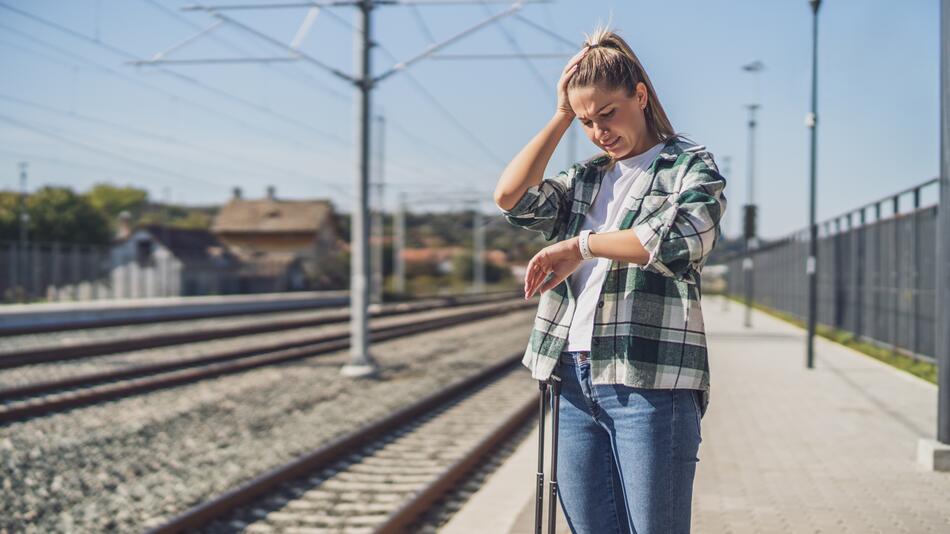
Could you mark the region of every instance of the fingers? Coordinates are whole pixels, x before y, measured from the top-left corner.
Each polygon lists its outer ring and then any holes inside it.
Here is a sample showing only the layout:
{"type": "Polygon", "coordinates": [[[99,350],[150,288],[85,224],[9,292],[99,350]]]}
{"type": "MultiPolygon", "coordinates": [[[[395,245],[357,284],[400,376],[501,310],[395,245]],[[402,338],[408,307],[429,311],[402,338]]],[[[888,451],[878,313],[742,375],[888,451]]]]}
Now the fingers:
{"type": "Polygon", "coordinates": [[[577,68],[580,61],[588,49],[586,47],[577,54],[570,59],[565,67],[562,72],[562,79],[568,78],[572,73],[577,68]]]}
{"type": "Polygon", "coordinates": [[[544,293],[544,292],[552,289],[562,282],[565,277],[561,276],[552,276],[546,283],[542,284],[540,288],[538,288],[538,293],[544,293]]]}
{"type": "Polygon", "coordinates": [[[547,270],[541,266],[542,262],[540,256],[536,255],[529,263],[526,270],[525,279],[525,299],[530,298],[534,293],[537,287],[543,280],[544,276],[546,276],[547,270]]]}
{"type": "Polygon", "coordinates": [[[588,50],[587,45],[578,52],[578,53],[571,57],[564,69],[562,73],[566,73],[574,67],[581,59],[585,55],[588,50]]]}

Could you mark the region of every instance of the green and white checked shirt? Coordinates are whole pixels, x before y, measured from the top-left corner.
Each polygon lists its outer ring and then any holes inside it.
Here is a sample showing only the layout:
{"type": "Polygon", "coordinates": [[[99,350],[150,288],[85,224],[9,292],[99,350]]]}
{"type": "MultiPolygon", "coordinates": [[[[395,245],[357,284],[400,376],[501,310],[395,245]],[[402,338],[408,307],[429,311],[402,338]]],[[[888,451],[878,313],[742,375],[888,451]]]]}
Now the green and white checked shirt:
{"type": "MultiPolygon", "coordinates": [[[[633,229],[650,256],[645,266],[611,259],[595,312],[590,358],[592,384],[624,384],[632,387],[703,390],[702,415],[708,407],[710,386],[708,358],[701,305],[701,271],[721,232],[719,224],[726,207],[725,178],[719,173],[712,154],[700,146],[676,137],[667,140],[656,159],[632,187],[624,202],[620,230],[633,229]]],[[[611,161],[603,154],[576,164],[528,189],[512,210],[502,210],[509,223],[543,233],[546,240],[565,240],[577,235],[611,161]]],[[[566,343],[577,300],[566,280],[542,294],[523,362],[537,380],[549,378],[566,343]]]]}

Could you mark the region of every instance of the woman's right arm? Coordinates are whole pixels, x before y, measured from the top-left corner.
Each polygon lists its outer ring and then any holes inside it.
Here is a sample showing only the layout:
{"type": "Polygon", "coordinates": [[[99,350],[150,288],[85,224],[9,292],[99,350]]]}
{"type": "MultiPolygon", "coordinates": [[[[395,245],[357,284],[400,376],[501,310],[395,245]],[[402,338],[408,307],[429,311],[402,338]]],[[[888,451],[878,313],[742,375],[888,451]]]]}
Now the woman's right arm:
{"type": "Polygon", "coordinates": [[[549,121],[545,127],[522,149],[506,167],[501,176],[494,192],[494,200],[497,206],[507,212],[515,206],[529,187],[539,184],[542,180],[544,171],[558,143],[571,124],[573,117],[566,114],[559,110],[549,121]]]}
{"type": "Polygon", "coordinates": [[[570,126],[575,116],[567,97],[567,85],[580,60],[587,51],[586,47],[568,61],[557,84],[557,111],[544,127],[515,157],[505,168],[494,192],[494,201],[511,223],[527,228],[542,232],[549,241],[558,234],[558,223],[567,210],[561,206],[569,206],[570,194],[574,176],[581,166],[576,164],[551,179],[543,180],[543,173],[559,141],[570,126]]]}
{"type": "Polygon", "coordinates": [[[557,84],[557,111],[547,124],[515,157],[505,168],[494,192],[494,200],[497,206],[504,211],[509,211],[515,207],[528,189],[542,181],[544,171],[558,143],[571,124],[575,116],[568,99],[567,85],[577,68],[579,62],[589,48],[585,47],[568,61],[557,84]]]}

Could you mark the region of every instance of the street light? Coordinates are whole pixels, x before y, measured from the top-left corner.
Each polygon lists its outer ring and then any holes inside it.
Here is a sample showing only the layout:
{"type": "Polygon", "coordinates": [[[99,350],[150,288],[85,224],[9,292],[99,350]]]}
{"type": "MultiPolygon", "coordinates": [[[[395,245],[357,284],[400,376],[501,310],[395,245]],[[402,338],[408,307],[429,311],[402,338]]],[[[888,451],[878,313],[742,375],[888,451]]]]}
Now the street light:
{"type": "MultiPolygon", "coordinates": [[[[754,140],[756,123],[755,114],[760,106],[757,102],[746,106],[749,111],[749,139],[747,193],[747,204],[743,210],[744,256],[742,263],[744,278],[746,309],[744,325],[751,328],[752,303],[754,299],[754,277],[752,253],[757,248],[756,233],[756,208],[754,198],[755,152],[754,140]]],[[[755,74],[764,70],[764,64],[757,60],[741,67],[744,71],[755,74]]],[[[760,100],[759,80],[756,80],[756,100],[760,100]]]]}
{"type": "Polygon", "coordinates": [[[811,369],[814,365],[814,338],[816,326],[817,304],[817,237],[816,212],[816,144],[817,122],[817,47],[818,13],[821,0],[809,0],[813,13],[812,52],[812,80],[811,111],[806,117],[806,125],[810,130],[810,188],[809,227],[810,231],[809,248],[809,254],[806,264],[806,271],[808,278],[808,324],[806,368],[811,369]]]}

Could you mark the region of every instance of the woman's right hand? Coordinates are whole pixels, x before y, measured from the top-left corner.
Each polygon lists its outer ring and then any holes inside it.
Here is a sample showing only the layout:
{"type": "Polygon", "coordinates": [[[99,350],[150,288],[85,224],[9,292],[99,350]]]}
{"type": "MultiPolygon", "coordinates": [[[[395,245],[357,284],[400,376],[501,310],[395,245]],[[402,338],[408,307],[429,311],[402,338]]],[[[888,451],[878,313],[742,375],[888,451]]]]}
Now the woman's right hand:
{"type": "Polygon", "coordinates": [[[589,49],[585,44],[583,49],[570,59],[563,71],[557,85],[558,92],[557,103],[557,112],[562,113],[573,119],[575,114],[570,105],[567,94],[567,86],[570,79],[576,72],[579,61],[589,49]]]}

